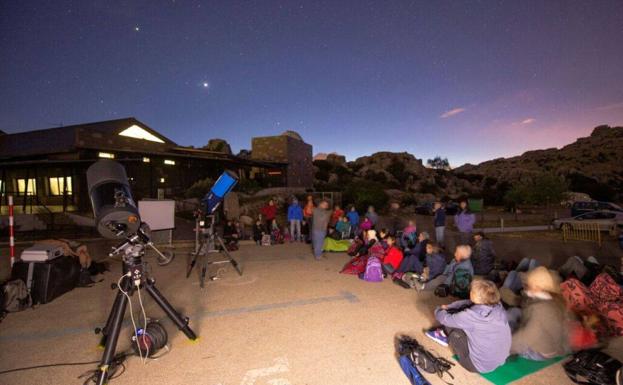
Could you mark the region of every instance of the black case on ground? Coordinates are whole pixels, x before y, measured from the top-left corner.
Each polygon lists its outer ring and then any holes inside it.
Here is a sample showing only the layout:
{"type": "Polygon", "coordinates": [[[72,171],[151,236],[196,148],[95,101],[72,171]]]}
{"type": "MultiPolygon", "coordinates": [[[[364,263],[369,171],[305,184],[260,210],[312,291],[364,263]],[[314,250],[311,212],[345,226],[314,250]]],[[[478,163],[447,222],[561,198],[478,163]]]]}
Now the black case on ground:
{"type": "MultiPolygon", "coordinates": [[[[31,293],[33,304],[38,303],[44,304],[75,288],[79,280],[80,272],[80,265],[76,258],[69,256],[62,256],[46,262],[34,262],[34,268],[31,293]]],[[[21,279],[27,283],[29,262],[18,261],[13,265],[11,279],[21,279]]]]}

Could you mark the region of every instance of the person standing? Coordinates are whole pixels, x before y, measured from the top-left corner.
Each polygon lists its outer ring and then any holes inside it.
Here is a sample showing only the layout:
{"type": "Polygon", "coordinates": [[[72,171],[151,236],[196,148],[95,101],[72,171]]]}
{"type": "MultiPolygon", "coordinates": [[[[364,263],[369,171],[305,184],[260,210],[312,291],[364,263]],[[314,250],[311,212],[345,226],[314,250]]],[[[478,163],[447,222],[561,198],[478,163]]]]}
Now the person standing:
{"type": "Polygon", "coordinates": [[[357,231],[359,224],[359,219],[360,221],[359,215],[354,205],[351,205],[350,209],[346,215],[350,223],[351,227],[351,232],[353,236],[357,231]]]}
{"type": "Polygon", "coordinates": [[[303,211],[301,207],[298,202],[296,196],[292,201],[292,202],[288,209],[287,218],[290,224],[290,235],[292,241],[302,241],[303,239],[301,232],[301,222],[303,219],[303,211]]]}
{"type": "Polygon", "coordinates": [[[369,206],[367,211],[366,216],[370,221],[373,228],[377,225],[379,218],[378,214],[375,211],[375,210],[374,206],[369,206]]]}
{"type": "Polygon", "coordinates": [[[334,205],[334,209],[331,217],[330,226],[335,227],[338,222],[344,214],[344,212],[338,204],[334,205]]]}
{"type": "Polygon", "coordinates": [[[261,214],[263,215],[267,229],[270,229],[272,227],[272,223],[273,221],[276,217],[277,212],[277,208],[273,199],[270,199],[268,203],[261,209],[261,214]]]}
{"type": "Polygon", "coordinates": [[[440,202],[434,202],[434,222],[436,241],[440,247],[444,247],[445,224],[446,220],[446,216],[445,209],[440,202]]]}
{"type": "Polygon", "coordinates": [[[316,260],[320,260],[323,253],[323,247],[324,241],[331,216],[331,212],[329,209],[329,203],[323,199],[313,211],[311,231],[313,251],[314,256],[316,260]]]}
{"type": "Polygon", "coordinates": [[[311,241],[311,231],[312,227],[311,224],[313,215],[313,211],[315,207],[312,195],[308,195],[306,198],[306,203],[303,209],[303,213],[304,219],[307,224],[308,231],[303,233],[303,234],[306,238],[307,242],[311,241]]]}
{"type": "Polygon", "coordinates": [[[455,225],[459,231],[459,244],[469,244],[471,240],[473,229],[474,224],[476,219],[474,214],[469,210],[468,205],[466,200],[461,200],[458,213],[454,216],[455,225]]]}

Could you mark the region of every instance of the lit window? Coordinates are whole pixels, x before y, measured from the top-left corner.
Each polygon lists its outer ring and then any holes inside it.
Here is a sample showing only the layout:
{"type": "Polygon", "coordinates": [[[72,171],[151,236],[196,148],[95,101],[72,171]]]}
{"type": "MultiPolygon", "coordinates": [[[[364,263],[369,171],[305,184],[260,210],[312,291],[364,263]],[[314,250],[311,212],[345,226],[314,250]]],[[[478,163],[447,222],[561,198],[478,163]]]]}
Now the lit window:
{"type": "Polygon", "coordinates": [[[72,177],[50,177],[49,179],[50,191],[50,195],[57,196],[66,194],[68,195],[72,195],[72,177]],[[64,184],[66,180],[66,185],[64,184]]]}
{"type": "Polygon", "coordinates": [[[140,127],[136,125],[133,125],[119,133],[120,136],[124,136],[132,138],[145,140],[160,143],[164,143],[164,141],[140,127]]]}
{"type": "Polygon", "coordinates": [[[146,163],[150,163],[150,158],[148,157],[143,157],[143,162],[146,163]]]}
{"type": "Polygon", "coordinates": [[[0,195],[3,196],[4,196],[5,192],[5,185],[3,180],[0,180],[0,195]]]}
{"type": "Polygon", "coordinates": [[[174,165],[177,163],[173,160],[171,160],[165,159],[164,162],[165,165],[174,165]]]}
{"type": "Polygon", "coordinates": [[[17,186],[18,194],[32,196],[36,195],[36,182],[34,178],[31,178],[27,179],[17,179],[17,186]]]}
{"type": "Polygon", "coordinates": [[[160,178],[160,183],[165,183],[165,178],[160,178]]]}
{"type": "Polygon", "coordinates": [[[98,158],[114,159],[115,157],[115,155],[111,153],[101,152],[99,152],[98,156],[100,157],[98,158]]]}

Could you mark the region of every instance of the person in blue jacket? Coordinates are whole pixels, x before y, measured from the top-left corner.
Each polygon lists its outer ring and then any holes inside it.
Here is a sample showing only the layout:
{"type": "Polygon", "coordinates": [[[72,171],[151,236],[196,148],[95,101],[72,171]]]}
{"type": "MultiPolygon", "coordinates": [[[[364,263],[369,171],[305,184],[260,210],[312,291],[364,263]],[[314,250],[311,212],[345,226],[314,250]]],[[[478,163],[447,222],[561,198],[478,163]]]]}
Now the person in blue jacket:
{"type": "Polygon", "coordinates": [[[351,231],[354,232],[358,229],[359,225],[360,218],[358,213],[354,205],[352,205],[346,215],[350,223],[351,227],[351,231]]]}
{"type": "Polygon", "coordinates": [[[302,241],[303,239],[301,232],[301,222],[303,219],[303,211],[296,198],[293,198],[291,205],[288,208],[287,219],[290,224],[290,233],[292,241],[302,241]]]}

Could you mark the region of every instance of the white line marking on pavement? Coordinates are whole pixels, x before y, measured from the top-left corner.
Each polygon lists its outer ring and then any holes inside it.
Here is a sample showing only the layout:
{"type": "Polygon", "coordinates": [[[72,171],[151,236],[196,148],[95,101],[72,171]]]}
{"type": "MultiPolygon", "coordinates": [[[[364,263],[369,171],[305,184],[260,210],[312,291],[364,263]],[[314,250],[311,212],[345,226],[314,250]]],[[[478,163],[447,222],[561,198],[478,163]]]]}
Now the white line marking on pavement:
{"type": "MultiPolygon", "coordinates": [[[[254,385],[257,380],[262,377],[265,377],[280,373],[284,373],[289,371],[289,366],[288,361],[286,357],[279,357],[274,360],[274,365],[269,367],[248,370],[241,383],[241,385],[254,385]]],[[[286,383],[281,382],[273,385],[288,385],[290,382],[286,383]]]]}

